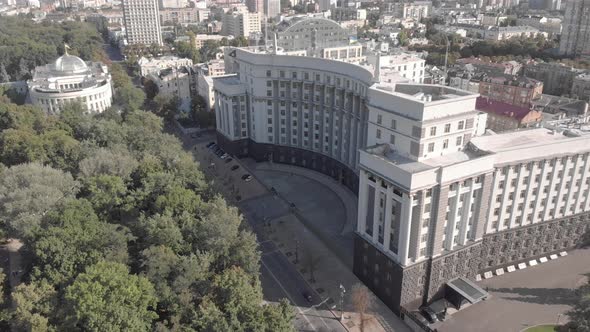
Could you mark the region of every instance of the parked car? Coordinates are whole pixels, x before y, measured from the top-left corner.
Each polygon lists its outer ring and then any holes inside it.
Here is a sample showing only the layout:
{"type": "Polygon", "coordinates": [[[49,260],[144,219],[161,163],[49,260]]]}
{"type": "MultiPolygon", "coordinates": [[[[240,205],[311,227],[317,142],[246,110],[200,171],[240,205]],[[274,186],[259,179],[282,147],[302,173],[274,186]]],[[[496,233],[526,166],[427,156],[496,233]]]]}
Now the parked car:
{"type": "Polygon", "coordinates": [[[249,174],[245,174],[240,178],[243,180],[247,182],[251,181],[252,180],[252,176],[249,174]]]}
{"type": "Polygon", "coordinates": [[[233,161],[233,158],[230,157],[226,159],[225,162],[225,163],[229,163],[229,162],[233,161]]]}
{"type": "Polygon", "coordinates": [[[210,142],[205,146],[208,148],[210,148],[216,145],[215,142],[210,142]]]}
{"type": "Polygon", "coordinates": [[[232,172],[233,171],[237,170],[240,166],[239,165],[235,165],[231,167],[232,172]]]}
{"type": "Polygon", "coordinates": [[[428,307],[421,307],[420,310],[421,314],[427,319],[430,324],[432,324],[438,321],[437,315],[436,314],[433,310],[428,307]]]}
{"type": "Polygon", "coordinates": [[[311,303],[313,299],[311,294],[309,292],[305,291],[304,292],[303,290],[302,295],[309,303],[311,303]]]}
{"type": "Polygon", "coordinates": [[[229,157],[230,156],[226,153],[223,153],[220,157],[221,159],[225,159],[229,157]]]}

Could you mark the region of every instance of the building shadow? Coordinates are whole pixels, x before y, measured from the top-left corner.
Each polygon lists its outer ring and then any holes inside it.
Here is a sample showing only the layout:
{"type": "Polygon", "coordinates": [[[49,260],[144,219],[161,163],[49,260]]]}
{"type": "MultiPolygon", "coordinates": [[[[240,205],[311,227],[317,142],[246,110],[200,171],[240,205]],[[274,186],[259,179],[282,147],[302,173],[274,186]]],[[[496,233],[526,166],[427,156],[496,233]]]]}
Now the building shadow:
{"type": "Polygon", "coordinates": [[[576,299],[576,289],[562,288],[489,288],[489,291],[493,293],[503,293],[502,295],[496,294],[506,300],[511,300],[531,303],[546,304],[569,305],[573,304],[576,299]]]}

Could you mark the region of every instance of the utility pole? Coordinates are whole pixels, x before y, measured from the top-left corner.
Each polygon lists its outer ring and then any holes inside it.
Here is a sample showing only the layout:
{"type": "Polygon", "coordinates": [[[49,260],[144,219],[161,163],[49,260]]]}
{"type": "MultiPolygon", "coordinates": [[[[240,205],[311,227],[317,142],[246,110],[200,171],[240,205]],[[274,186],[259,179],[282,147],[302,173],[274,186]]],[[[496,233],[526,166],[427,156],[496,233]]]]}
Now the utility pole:
{"type": "Polygon", "coordinates": [[[339,320],[342,321],[343,321],[343,303],[344,295],[346,291],[343,285],[341,283],[339,287],[340,289],[340,296],[341,294],[340,301],[340,316],[339,320]]]}
{"type": "Polygon", "coordinates": [[[448,58],[449,44],[449,40],[447,35],[445,33],[446,43],[445,61],[444,65],[445,71],[445,75],[446,77],[448,72],[447,67],[448,58]]]}

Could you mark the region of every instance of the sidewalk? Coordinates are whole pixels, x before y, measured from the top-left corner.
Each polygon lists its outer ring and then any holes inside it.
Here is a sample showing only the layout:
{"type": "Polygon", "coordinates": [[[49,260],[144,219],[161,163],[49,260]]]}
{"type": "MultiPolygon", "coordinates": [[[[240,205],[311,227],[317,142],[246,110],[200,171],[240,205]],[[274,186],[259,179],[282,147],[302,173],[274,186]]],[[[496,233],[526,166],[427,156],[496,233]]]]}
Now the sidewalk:
{"type": "MultiPolygon", "coordinates": [[[[343,323],[349,332],[359,332],[359,319],[351,302],[350,295],[353,285],[361,283],[359,279],[312,233],[292,214],[272,221],[270,239],[277,243],[281,251],[293,262],[295,261],[295,238],[300,242],[296,249],[299,262],[295,264],[304,277],[318,293],[322,299],[330,298],[327,303],[336,317],[340,315],[340,283],[347,289],[344,298],[344,318],[343,323]],[[315,262],[313,272],[316,282],[310,282],[310,260],[315,262]]],[[[365,324],[365,331],[396,331],[411,331],[400,318],[394,315],[384,303],[371,293],[373,305],[369,310],[365,324]]]]}

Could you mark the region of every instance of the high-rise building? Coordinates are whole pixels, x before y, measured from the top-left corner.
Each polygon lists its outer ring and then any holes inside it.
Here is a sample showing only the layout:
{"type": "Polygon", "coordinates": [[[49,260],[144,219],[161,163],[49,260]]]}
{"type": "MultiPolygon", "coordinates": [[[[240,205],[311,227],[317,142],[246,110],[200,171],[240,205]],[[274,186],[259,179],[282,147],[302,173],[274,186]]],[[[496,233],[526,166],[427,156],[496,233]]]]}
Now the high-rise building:
{"type": "Polygon", "coordinates": [[[264,12],[264,1],[266,0],[246,0],[246,5],[248,9],[249,12],[254,13],[260,13],[264,12]]]}
{"type": "Polygon", "coordinates": [[[239,156],[250,156],[257,160],[291,164],[323,172],[358,193],[358,216],[354,240],[354,273],[395,312],[410,311],[446,294],[451,305],[479,301],[486,293],[469,280],[507,269],[511,271],[575,247],[586,231],[590,230],[590,133],[579,131],[561,131],[542,128],[498,134],[484,135],[486,114],[475,110],[478,94],[444,86],[407,83],[387,84],[376,82],[371,72],[353,64],[316,58],[271,54],[228,48],[225,57],[227,72],[237,75],[214,80],[216,105],[217,141],[226,152],[239,156]]]}
{"type": "Polygon", "coordinates": [[[264,13],[268,19],[273,18],[274,18],[279,15],[281,11],[280,4],[280,0],[263,0],[264,2],[264,13]]]}
{"type": "Polygon", "coordinates": [[[590,0],[572,0],[567,2],[562,31],[559,50],[561,55],[573,56],[577,56],[586,54],[590,54],[590,15],[586,14],[590,8],[590,0]]]}
{"type": "Polygon", "coordinates": [[[162,45],[162,40],[160,24],[160,16],[158,8],[158,0],[122,0],[123,7],[124,21],[127,39],[128,44],[133,45],[152,45],[150,44],[162,45]]]}
{"type": "Polygon", "coordinates": [[[253,33],[257,33],[261,32],[261,13],[251,13],[247,11],[242,11],[234,10],[223,15],[222,20],[222,24],[221,35],[238,37],[241,36],[248,38],[253,33]]]}

